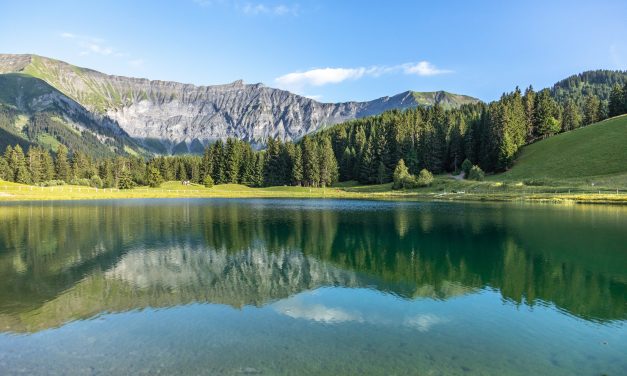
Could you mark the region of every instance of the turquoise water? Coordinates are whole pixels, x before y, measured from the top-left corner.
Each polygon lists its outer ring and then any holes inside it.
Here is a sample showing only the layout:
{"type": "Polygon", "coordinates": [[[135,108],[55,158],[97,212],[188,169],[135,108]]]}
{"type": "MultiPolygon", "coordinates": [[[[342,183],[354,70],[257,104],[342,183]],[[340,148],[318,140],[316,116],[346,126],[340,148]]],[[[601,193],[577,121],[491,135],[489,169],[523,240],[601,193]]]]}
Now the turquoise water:
{"type": "Polygon", "coordinates": [[[304,375],[308,374],[403,375],[626,375],[627,365],[627,208],[602,206],[505,205],[321,200],[144,200],[5,204],[0,207],[0,374],[224,374],[304,375]]]}

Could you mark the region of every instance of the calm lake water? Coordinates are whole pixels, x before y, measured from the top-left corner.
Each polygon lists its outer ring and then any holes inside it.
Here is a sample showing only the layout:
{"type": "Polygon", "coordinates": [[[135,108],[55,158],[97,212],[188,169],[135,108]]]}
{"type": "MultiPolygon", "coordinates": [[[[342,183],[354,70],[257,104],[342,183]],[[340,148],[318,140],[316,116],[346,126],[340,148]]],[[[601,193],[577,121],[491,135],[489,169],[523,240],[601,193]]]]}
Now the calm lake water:
{"type": "Polygon", "coordinates": [[[318,200],[226,200],[190,199],[8,204],[0,205],[0,374],[162,374],[365,375],[627,375],[627,208],[615,207],[468,204],[318,200]]]}

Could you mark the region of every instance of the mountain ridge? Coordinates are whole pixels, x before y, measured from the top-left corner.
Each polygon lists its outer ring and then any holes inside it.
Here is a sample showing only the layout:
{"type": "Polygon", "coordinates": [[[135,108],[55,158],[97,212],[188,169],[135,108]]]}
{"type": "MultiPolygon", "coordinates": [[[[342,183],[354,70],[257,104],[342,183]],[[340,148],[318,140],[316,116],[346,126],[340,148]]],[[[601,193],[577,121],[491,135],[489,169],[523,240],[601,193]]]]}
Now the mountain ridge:
{"type": "Polygon", "coordinates": [[[409,91],[364,102],[323,103],[284,90],[268,87],[261,83],[245,84],[241,79],[228,84],[204,86],[167,81],[109,75],[87,68],[78,67],[65,62],[36,55],[18,55],[0,54],[0,73],[22,73],[41,79],[103,119],[107,118],[114,122],[131,137],[147,149],[160,154],[168,154],[175,150],[188,150],[195,143],[205,145],[218,139],[233,137],[244,140],[257,147],[263,147],[267,138],[279,138],[283,140],[296,140],[319,129],[349,120],[378,114],[391,109],[405,109],[438,103],[447,108],[456,107],[465,103],[477,103],[479,99],[441,91],[424,93],[409,91]]]}

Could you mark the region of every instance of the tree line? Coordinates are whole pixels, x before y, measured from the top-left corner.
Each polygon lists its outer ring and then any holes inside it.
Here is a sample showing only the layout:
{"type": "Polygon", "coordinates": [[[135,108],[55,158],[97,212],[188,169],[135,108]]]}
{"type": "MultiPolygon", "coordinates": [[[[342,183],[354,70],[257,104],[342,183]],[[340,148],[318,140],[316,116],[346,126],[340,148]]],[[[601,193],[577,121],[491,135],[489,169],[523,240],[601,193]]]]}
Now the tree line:
{"type": "Polygon", "coordinates": [[[523,92],[517,88],[491,103],[466,104],[456,109],[446,110],[437,105],[404,110],[392,110],[379,115],[350,121],[304,137],[297,143],[268,139],[266,150],[256,151],[246,142],[231,138],[224,141],[219,140],[206,147],[202,156],[159,156],[148,159],[129,156],[93,158],[81,150],[70,151],[63,145],[59,145],[54,155],[41,146],[30,146],[26,152],[19,144],[7,147],[0,159],[0,180],[42,185],[73,184],[103,187],[131,188],[137,185],[159,186],[163,181],[178,180],[207,185],[233,183],[255,187],[285,185],[324,187],[338,182],[355,180],[363,184],[386,183],[400,176],[407,185],[413,175],[427,177],[432,173],[470,171],[476,166],[475,173],[504,171],[511,167],[519,149],[526,144],[627,112],[627,83],[614,85],[606,102],[594,94],[569,96],[562,93],[557,98],[548,88],[536,93],[531,86],[523,92]]]}

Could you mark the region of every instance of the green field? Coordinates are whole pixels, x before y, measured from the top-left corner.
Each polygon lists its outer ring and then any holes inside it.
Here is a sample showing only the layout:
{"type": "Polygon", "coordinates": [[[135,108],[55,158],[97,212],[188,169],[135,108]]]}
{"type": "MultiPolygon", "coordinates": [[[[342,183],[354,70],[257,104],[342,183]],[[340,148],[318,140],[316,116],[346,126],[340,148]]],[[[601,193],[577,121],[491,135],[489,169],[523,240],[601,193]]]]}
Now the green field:
{"type": "Polygon", "coordinates": [[[523,148],[512,169],[504,174],[495,175],[490,179],[509,181],[522,181],[534,184],[565,186],[594,186],[622,188],[627,187],[627,115],[623,115],[537,142],[523,148]]]}
{"type": "Polygon", "coordinates": [[[131,190],[99,189],[78,186],[38,187],[0,181],[0,201],[109,199],[122,198],[172,198],[195,197],[212,198],[318,198],[379,199],[455,200],[476,201],[538,201],[549,202],[610,203],[627,204],[627,114],[541,141],[523,148],[515,166],[507,173],[489,176],[484,182],[459,180],[449,175],[436,176],[431,187],[393,191],[391,183],[378,185],[360,185],[355,182],[344,182],[330,188],[293,187],[289,186],[254,188],[236,184],[224,184],[209,188],[199,185],[184,186],[179,182],[166,182],[158,188],[140,187],[131,190]]]}
{"type": "Polygon", "coordinates": [[[373,185],[364,186],[353,183],[345,183],[338,187],[326,188],[293,187],[287,186],[259,188],[252,188],[236,184],[225,184],[208,188],[198,185],[184,186],[179,182],[165,182],[160,188],[138,187],[130,190],[104,189],[68,185],[55,187],[38,187],[0,181],[0,201],[61,200],[128,199],[141,198],[329,198],[383,200],[459,201],[523,201],[563,203],[627,204],[627,190],[619,191],[571,191],[567,188],[529,186],[519,183],[513,184],[491,181],[476,182],[472,181],[459,181],[447,176],[437,176],[432,187],[396,191],[391,189],[391,184],[373,185]]]}

